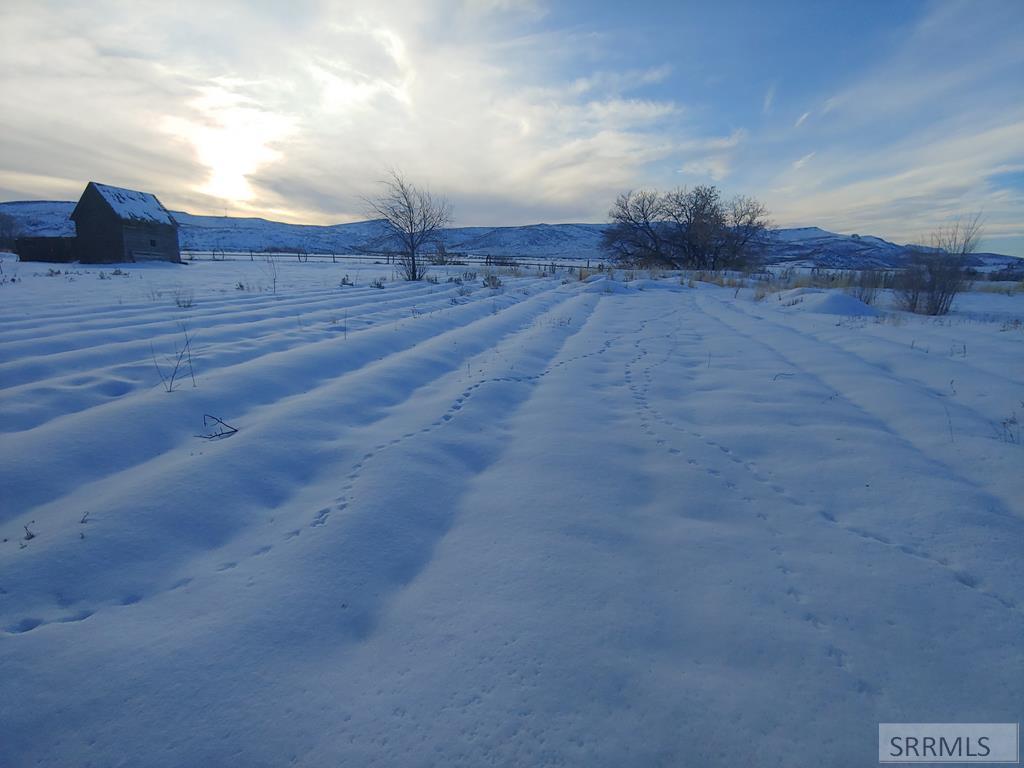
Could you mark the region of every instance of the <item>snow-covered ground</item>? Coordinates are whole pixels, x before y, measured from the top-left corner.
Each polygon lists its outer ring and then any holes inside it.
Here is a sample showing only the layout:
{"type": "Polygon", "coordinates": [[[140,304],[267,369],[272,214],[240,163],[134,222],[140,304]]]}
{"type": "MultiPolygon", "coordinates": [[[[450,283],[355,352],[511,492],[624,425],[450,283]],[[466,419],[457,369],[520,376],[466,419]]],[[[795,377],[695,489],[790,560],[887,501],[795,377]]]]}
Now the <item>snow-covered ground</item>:
{"type": "Polygon", "coordinates": [[[466,268],[436,269],[439,283],[370,283],[390,266],[282,262],[274,272],[262,261],[132,265],[113,270],[7,262],[0,297],[0,766],[868,765],[876,762],[878,722],[1018,722],[1024,714],[1024,452],[1018,420],[1024,420],[1024,295],[966,294],[941,321],[870,310],[837,293],[807,291],[753,302],[751,292],[669,279],[622,282],[504,274],[500,290],[444,282],[466,268]],[[239,430],[223,440],[202,440],[206,413],[239,430]],[[192,345],[170,393],[164,383],[188,333],[192,345]]]}

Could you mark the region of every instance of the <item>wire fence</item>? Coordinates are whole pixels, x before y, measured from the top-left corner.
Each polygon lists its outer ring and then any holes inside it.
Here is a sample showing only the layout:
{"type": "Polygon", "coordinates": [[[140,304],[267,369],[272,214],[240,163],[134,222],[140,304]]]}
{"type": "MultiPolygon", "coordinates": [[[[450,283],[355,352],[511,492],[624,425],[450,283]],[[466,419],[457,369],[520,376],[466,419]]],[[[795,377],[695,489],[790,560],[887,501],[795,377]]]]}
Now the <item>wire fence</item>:
{"type": "MultiPolygon", "coordinates": [[[[181,249],[182,259],[189,261],[262,261],[268,258],[276,260],[293,260],[304,262],[360,263],[386,265],[397,264],[399,257],[392,253],[308,253],[293,251],[251,251],[195,250],[181,249]]],[[[544,259],[509,256],[498,256],[478,254],[450,255],[443,263],[425,259],[432,266],[459,266],[512,267],[546,269],[603,269],[608,265],[601,258],[582,256],[578,258],[544,259]]]]}

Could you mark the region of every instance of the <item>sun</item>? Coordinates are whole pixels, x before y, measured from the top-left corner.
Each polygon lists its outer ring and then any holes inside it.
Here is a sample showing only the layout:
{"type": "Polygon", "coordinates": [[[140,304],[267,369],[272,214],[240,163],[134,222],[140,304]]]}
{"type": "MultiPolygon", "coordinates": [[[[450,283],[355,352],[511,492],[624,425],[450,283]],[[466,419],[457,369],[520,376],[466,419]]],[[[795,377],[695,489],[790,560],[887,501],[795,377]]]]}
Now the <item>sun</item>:
{"type": "Polygon", "coordinates": [[[283,158],[279,143],[295,131],[294,120],[264,108],[250,97],[241,95],[219,84],[200,89],[200,95],[188,103],[198,114],[197,118],[167,117],[163,123],[163,130],[191,143],[197,160],[208,169],[207,178],[197,187],[197,191],[225,201],[244,202],[254,197],[254,191],[247,178],[259,169],[283,158]]]}

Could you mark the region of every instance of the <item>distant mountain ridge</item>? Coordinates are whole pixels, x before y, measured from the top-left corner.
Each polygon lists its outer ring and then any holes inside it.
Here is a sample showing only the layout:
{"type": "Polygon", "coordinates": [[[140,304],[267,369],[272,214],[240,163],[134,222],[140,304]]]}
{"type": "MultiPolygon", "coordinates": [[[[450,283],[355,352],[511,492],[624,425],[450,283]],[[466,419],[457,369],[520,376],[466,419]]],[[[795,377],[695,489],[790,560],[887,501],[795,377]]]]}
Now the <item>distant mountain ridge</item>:
{"type": "MultiPolygon", "coordinates": [[[[385,253],[394,249],[383,221],[367,221],[326,226],[288,224],[257,218],[200,215],[171,211],[178,224],[181,248],[186,251],[346,253],[385,253]]],[[[600,236],[606,225],[569,223],[497,227],[454,227],[444,231],[445,248],[454,253],[538,259],[601,259],[600,236]]],[[[815,227],[774,230],[764,258],[770,264],[794,264],[843,269],[899,267],[906,262],[913,246],[895,244],[874,236],[837,234],[815,227]]],[[[74,224],[68,218],[76,203],[63,201],[22,201],[0,203],[0,211],[16,218],[21,234],[32,236],[74,236],[74,224]]],[[[972,266],[984,268],[1020,267],[1024,260],[1005,255],[982,253],[971,256],[972,266]]]]}

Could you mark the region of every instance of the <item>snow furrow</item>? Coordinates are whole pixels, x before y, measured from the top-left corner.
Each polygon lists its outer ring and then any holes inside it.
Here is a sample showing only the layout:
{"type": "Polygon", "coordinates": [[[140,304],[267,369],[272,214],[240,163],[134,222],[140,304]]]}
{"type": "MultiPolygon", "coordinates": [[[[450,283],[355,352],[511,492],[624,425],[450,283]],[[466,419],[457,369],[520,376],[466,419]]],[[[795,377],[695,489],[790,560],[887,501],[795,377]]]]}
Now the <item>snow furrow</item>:
{"type": "MultiPolygon", "coordinates": [[[[499,337],[533,321],[542,311],[567,299],[567,292],[548,291],[518,300],[508,294],[494,298],[504,306],[483,301],[458,306],[436,316],[428,315],[409,319],[400,324],[373,329],[346,341],[336,338],[270,354],[205,375],[198,389],[185,384],[181,390],[171,393],[152,390],[109,402],[82,412],[54,418],[40,426],[16,435],[22,449],[6,466],[8,497],[4,517],[59,497],[64,488],[74,488],[86,478],[107,477],[158,457],[175,445],[192,444],[203,413],[214,413],[238,421],[263,406],[273,412],[288,399],[321,397],[324,386],[331,390],[345,387],[344,375],[365,370],[387,372],[394,361],[430,359],[433,354],[456,355],[457,364],[490,342],[481,329],[497,328],[499,337]],[[35,483],[27,469],[36,453],[61,456],[71,470],[45,486],[35,483]],[[113,425],[110,429],[97,429],[98,424],[113,425]]],[[[354,412],[353,421],[367,420],[366,412],[354,412]]],[[[388,381],[375,382],[386,392],[388,381]]],[[[443,358],[434,358],[434,363],[441,366],[443,358]]]]}
{"type": "MultiPolygon", "coordinates": [[[[893,459],[889,468],[874,468],[869,475],[858,477],[853,460],[848,462],[849,475],[834,478],[829,498],[866,481],[883,492],[866,492],[865,506],[845,504],[848,511],[841,515],[832,510],[838,503],[817,503],[819,514],[845,532],[886,546],[896,557],[917,557],[944,571],[957,585],[975,591],[1018,613],[1024,597],[1014,585],[1021,582],[1022,567],[1014,553],[1014,542],[1024,538],[1024,519],[1012,496],[1004,500],[996,494],[1000,486],[993,476],[982,482],[953,469],[919,440],[907,439],[904,433],[926,434],[934,425],[907,403],[918,395],[891,391],[896,383],[887,373],[862,362],[849,366],[850,355],[830,357],[829,346],[786,329],[782,334],[772,322],[742,323],[743,314],[714,298],[700,305],[730,329],[773,352],[792,370],[819,383],[821,392],[833,392],[821,403],[836,411],[844,403],[853,411],[855,423],[865,414],[884,438],[885,450],[893,459]],[[883,402],[902,410],[881,416],[875,410],[883,402]],[[780,335],[786,339],[784,353],[777,342],[780,335]],[[928,478],[927,490],[917,478],[928,478]],[[927,504],[919,496],[922,492],[930,496],[927,504]]],[[[839,411],[834,429],[838,439],[856,440],[855,433],[843,438],[845,416],[839,411]]],[[[1019,486],[1018,478],[1007,478],[1003,487],[1019,486]]],[[[826,446],[822,446],[822,460],[828,455],[826,446]]],[[[860,455],[858,463],[866,463],[866,456],[860,455]]],[[[915,384],[902,385],[913,391],[915,384]]]]}

